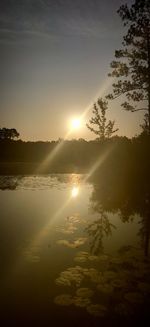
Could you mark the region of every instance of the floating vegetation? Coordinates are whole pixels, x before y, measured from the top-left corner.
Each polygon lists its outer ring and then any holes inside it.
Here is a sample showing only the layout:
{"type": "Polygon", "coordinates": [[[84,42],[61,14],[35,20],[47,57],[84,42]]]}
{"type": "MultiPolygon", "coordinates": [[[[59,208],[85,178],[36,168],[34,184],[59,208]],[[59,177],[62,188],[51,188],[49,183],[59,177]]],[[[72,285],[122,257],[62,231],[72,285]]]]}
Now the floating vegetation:
{"type": "Polygon", "coordinates": [[[89,254],[88,252],[84,251],[80,251],[76,253],[76,257],[79,256],[79,257],[83,257],[88,258],[89,254]]]}
{"type": "Polygon", "coordinates": [[[91,256],[87,251],[81,251],[77,252],[74,260],[84,264],[84,266],[79,266],[71,267],[60,273],[60,275],[56,280],[56,284],[69,287],[72,295],[70,299],[70,303],[76,306],[85,308],[89,314],[98,317],[102,317],[106,316],[110,309],[109,305],[111,304],[111,314],[121,316],[130,316],[136,313],[137,308],[144,303],[146,295],[148,297],[150,293],[150,265],[149,260],[145,260],[141,253],[139,260],[138,251],[135,247],[132,252],[132,247],[125,247],[118,255],[114,257],[106,254],[102,254],[98,256],[91,256]],[[131,267],[131,262],[132,264],[132,270],[131,267]]]}
{"type": "Polygon", "coordinates": [[[56,284],[59,285],[69,286],[73,285],[80,286],[82,279],[83,281],[84,276],[82,268],[79,266],[75,266],[77,267],[68,268],[66,271],[62,272],[61,271],[60,278],[59,276],[56,280],[56,284]]]}
{"type": "Polygon", "coordinates": [[[107,311],[107,307],[104,306],[99,304],[92,304],[87,307],[87,312],[91,314],[91,315],[98,316],[102,317],[106,315],[107,311]]]}
{"type": "Polygon", "coordinates": [[[74,261],[82,263],[84,263],[88,261],[92,261],[92,262],[100,260],[99,259],[99,257],[94,255],[95,256],[89,255],[89,253],[87,252],[81,251],[77,253],[74,259],[74,261]]]}
{"type": "Polygon", "coordinates": [[[32,247],[30,248],[25,250],[23,254],[26,260],[32,262],[36,263],[40,261],[40,256],[38,255],[39,251],[39,248],[37,247],[32,247]]]}
{"type": "Polygon", "coordinates": [[[64,306],[68,306],[72,304],[73,304],[73,298],[68,294],[62,294],[60,295],[55,297],[54,302],[56,304],[64,306]]]}
{"type": "Polygon", "coordinates": [[[67,246],[65,247],[73,248],[77,248],[82,245],[86,242],[87,238],[83,237],[84,238],[79,238],[73,241],[63,240],[59,240],[58,239],[57,244],[67,246]]]}
{"type": "Polygon", "coordinates": [[[78,228],[71,223],[70,222],[67,226],[63,226],[58,228],[57,230],[62,233],[65,234],[73,234],[77,229],[78,228]]]}
{"type": "Polygon", "coordinates": [[[81,221],[81,220],[78,214],[77,214],[75,215],[74,215],[66,217],[67,222],[76,223],[80,223],[81,221]]]}
{"type": "Polygon", "coordinates": [[[76,295],[82,298],[88,298],[93,296],[94,292],[89,288],[79,288],[78,290],[77,288],[76,295]]]}
{"type": "Polygon", "coordinates": [[[74,298],[74,305],[78,307],[85,307],[90,306],[88,305],[92,302],[91,301],[89,297],[88,298],[84,297],[78,297],[78,296],[74,298]]]}
{"type": "Polygon", "coordinates": [[[103,277],[102,278],[102,273],[97,270],[98,269],[93,268],[89,268],[87,272],[85,273],[87,277],[88,276],[91,281],[91,282],[96,283],[100,283],[98,282],[102,281],[103,277]]]}
{"type": "Polygon", "coordinates": [[[76,256],[74,259],[74,261],[81,263],[83,263],[87,262],[87,258],[84,256],[76,256]]]}
{"type": "Polygon", "coordinates": [[[89,257],[88,255],[88,260],[91,261],[98,261],[98,256],[94,255],[90,255],[89,257]]]}
{"type": "Polygon", "coordinates": [[[126,293],[124,296],[125,299],[129,302],[133,304],[140,304],[142,303],[144,299],[141,293],[137,292],[128,292],[130,293],[126,293]]]}
{"type": "Polygon", "coordinates": [[[98,284],[97,289],[101,292],[105,294],[111,295],[113,293],[114,289],[115,288],[111,285],[107,284],[101,285],[103,284],[98,284]]]}
{"type": "Polygon", "coordinates": [[[67,216],[65,219],[65,223],[61,225],[56,226],[55,228],[56,232],[63,233],[61,234],[66,234],[71,235],[69,234],[74,234],[78,228],[78,226],[76,225],[83,223],[83,219],[77,214],[76,214],[72,216],[67,216]]]}

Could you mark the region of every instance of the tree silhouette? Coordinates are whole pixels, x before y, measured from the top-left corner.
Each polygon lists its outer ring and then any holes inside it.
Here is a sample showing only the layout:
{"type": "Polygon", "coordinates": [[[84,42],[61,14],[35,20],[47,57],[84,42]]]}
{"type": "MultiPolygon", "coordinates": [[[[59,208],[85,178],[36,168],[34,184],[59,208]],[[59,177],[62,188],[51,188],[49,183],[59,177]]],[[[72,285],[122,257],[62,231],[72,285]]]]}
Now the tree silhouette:
{"type": "Polygon", "coordinates": [[[98,201],[92,202],[91,200],[92,204],[92,210],[95,214],[95,211],[98,215],[97,219],[93,221],[86,227],[86,230],[89,236],[90,245],[90,249],[91,253],[95,255],[100,255],[98,254],[103,253],[104,249],[103,241],[105,237],[108,237],[112,235],[112,229],[116,229],[115,225],[110,222],[108,215],[108,213],[104,211],[100,202],[98,201]]]}
{"type": "Polygon", "coordinates": [[[99,136],[97,137],[101,140],[103,140],[106,138],[110,138],[118,129],[119,128],[115,129],[114,128],[115,121],[110,121],[112,120],[107,121],[106,116],[106,112],[108,109],[108,103],[107,101],[102,99],[103,98],[99,98],[95,104],[94,102],[92,113],[93,113],[93,117],[89,120],[90,125],[88,124],[86,124],[87,128],[95,134],[99,136]],[[93,125],[97,127],[97,129],[96,129],[92,127],[93,125]]]}
{"type": "Polygon", "coordinates": [[[140,125],[140,126],[142,129],[142,134],[149,134],[149,123],[148,119],[149,121],[148,113],[146,113],[144,119],[143,124],[140,125]]]}
{"type": "Polygon", "coordinates": [[[17,138],[19,137],[19,134],[16,129],[12,128],[11,129],[5,128],[1,128],[0,131],[0,140],[5,140],[17,138]]]}
{"type": "Polygon", "coordinates": [[[105,161],[105,162],[95,174],[96,175],[92,177],[94,186],[91,198],[92,206],[98,214],[98,208],[101,206],[103,213],[119,213],[122,222],[130,221],[133,217],[140,220],[140,224],[139,235],[144,246],[144,252],[147,257],[150,249],[150,169],[149,171],[150,163],[150,154],[149,149],[150,143],[150,139],[149,135],[140,135],[139,137],[132,139],[130,143],[119,140],[110,155],[105,161]]]}
{"type": "Polygon", "coordinates": [[[123,37],[124,41],[122,42],[123,48],[115,51],[115,56],[116,60],[112,61],[111,64],[112,72],[108,75],[119,79],[116,83],[113,84],[113,92],[106,97],[109,99],[114,99],[124,95],[127,100],[122,103],[122,107],[126,110],[133,112],[141,110],[146,112],[145,116],[147,123],[148,127],[146,130],[150,135],[150,0],[135,0],[135,2],[129,9],[128,5],[123,5],[119,8],[118,13],[124,23],[124,26],[128,26],[128,30],[126,35],[123,37]]]}

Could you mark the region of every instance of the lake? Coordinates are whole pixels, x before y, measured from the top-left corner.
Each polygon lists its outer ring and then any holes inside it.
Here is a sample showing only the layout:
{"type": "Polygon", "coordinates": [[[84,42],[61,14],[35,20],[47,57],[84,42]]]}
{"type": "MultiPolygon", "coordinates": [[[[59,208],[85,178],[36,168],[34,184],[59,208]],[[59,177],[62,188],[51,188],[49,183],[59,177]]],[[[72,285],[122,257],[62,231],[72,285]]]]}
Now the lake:
{"type": "Polygon", "coordinates": [[[121,216],[120,211],[104,211],[101,205],[101,198],[95,205],[93,195],[96,186],[86,180],[86,175],[74,174],[55,174],[39,176],[0,176],[0,203],[1,277],[1,317],[5,322],[17,326],[24,326],[28,324],[44,326],[50,325],[55,326],[97,326],[101,323],[107,326],[122,322],[126,323],[132,322],[135,318],[142,319],[148,315],[150,288],[150,264],[149,257],[144,256],[143,242],[141,228],[142,218],[136,213],[127,219],[121,216]]]}

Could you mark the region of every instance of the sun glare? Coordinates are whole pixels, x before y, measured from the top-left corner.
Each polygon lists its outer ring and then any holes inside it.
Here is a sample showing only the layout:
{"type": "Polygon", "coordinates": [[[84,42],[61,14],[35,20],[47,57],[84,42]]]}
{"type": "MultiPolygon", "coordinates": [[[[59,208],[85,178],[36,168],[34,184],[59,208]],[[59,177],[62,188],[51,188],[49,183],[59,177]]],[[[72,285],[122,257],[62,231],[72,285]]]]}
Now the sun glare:
{"type": "Polygon", "coordinates": [[[81,123],[80,119],[76,118],[77,119],[73,119],[71,123],[72,128],[74,129],[78,129],[80,127],[81,123]]]}
{"type": "Polygon", "coordinates": [[[77,187],[73,187],[71,193],[72,197],[74,197],[74,198],[78,196],[79,192],[79,188],[77,187]]]}

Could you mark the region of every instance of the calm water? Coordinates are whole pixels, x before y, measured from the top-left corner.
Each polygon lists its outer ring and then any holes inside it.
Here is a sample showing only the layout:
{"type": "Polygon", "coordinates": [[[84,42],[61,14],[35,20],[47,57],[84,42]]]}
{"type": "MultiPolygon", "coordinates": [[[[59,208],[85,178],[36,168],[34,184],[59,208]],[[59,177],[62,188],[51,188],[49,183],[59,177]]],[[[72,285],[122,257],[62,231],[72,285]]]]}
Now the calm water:
{"type": "Polygon", "coordinates": [[[0,177],[0,204],[1,274],[1,316],[5,323],[9,322],[22,326],[32,322],[32,325],[70,326],[75,325],[98,326],[101,322],[107,326],[122,320],[126,322],[137,316],[137,312],[145,310],[146,315],[149,302],[150,287],[149,280],[150,268],[149,259],[144,257],[144,253],[141,243],[141,218],[135,214],[126,221],[121,217],[120,213],[104,212],[100,206],[93,206],[92,195],[94,191],[93,185],[86,182],[86,177],[82,175],[68,175],[29,176],[7,177],[0,177]]]}

